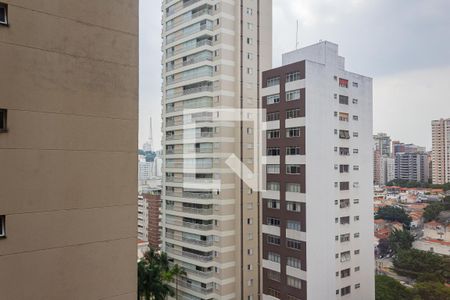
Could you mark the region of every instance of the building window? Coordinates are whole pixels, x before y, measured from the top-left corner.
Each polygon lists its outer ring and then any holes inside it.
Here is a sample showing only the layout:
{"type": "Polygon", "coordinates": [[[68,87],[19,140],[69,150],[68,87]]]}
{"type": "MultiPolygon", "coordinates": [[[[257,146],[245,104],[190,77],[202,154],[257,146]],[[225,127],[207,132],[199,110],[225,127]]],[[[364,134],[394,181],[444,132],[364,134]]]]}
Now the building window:
{"type": "Polygon", "coordinates": [[[268,148],[267,149],[267,156],[279,156],[280,154],[280,148],[278,147],[270,147],[268,148]]]}
{"type": "Polygon", "coordinates": [[[300,116],[300,109],[291,109],[286,111],[286,119],[288,119],[299,118],[300,116]]]}
{"type": "Polygon", "coordinates": [[[280,237],[275,236],[271,235],[268,235],[267,238],[267,243],[269,244],[276,245],[280,245],[281,241],[280,242],[280,237]]]}
{"type": "Polygon", "coordinates": [[[340,219],[340,223],[341,225],[345,225],[350,224],[350,217],[348,216],[344,217],[341,217],[340,219]]]}
{"type": "Polygon", "coordinates": [[[350,261],[351,257],[351,255],[350,251],[345,251],[347,252],[342,252],[340,255],[341,259],[340,260],[341,262],[345,262],[350,261]]]}
{"type": "Polygon", "coordinates": [[[278,76],[276,77],[272,77],[268,79],[267,80],[267,87],[278,85],[279,85],[280,81],[280,77],[278,76]]]}
{"type": "Polygon", "coordinates": [[[279,174],[280,172],[280,165],[278,164],[271,164],[266,166],[267,174],[279,174]]]}
{"type": "Polygon", "coordinates": [[[281,274],[279,272],[271,271],[273,270],[268,270],[267,273],[267,278],[274,281],[280,282],[281,280],[281,274]]]}
{"type": "Polygon", "coordinates": [[[295,91],[290,91],[286,92],[286,101],[291,101],[300,99],[300,90],[293,90],[295,91]]]}
{"type": "Polygon", "coordinates": [[[251,38],[247,38],[247,44],[252,45],[253,43],[253,39],[251,38]]]}
{"type": "Polygon", "coordinates": [[[353,132],[353,137],[358,137],[359,135],[359,133],[357,132],[353,132]]]}
{"type": "Polygon", "coordinates": [[[350,205],[350,199],[341,199],[340,202],[340,208],[348,208],[350,205]]]}
{"type": "Polygon", "coordinates": [[[267,203],[268,204],[268,208],[273,209],[280,209],[280,201],[278,200],[268,200],[267,203]]]}
{"type": "Polygon", "coordinates": [[[287,285],[291,287],[298,288],[296,289],[301,289],[302,286],[301,281],[300,279],[290,276],[287,276],[287,285]]]}
{"type": "Polygon", "coordinates": [[[267,222],[266,224],[270,226],[273,226],[280,227],[281,222],[280,221],[280,220],[275,218],[269,217],[267,218],[267,222]]]}
{"type": "Polygon", "coordinates": [[[340,182],[339,185],[341,191],[345,190],[349,190],[349,182],[340,182]]]}
{"type": "Polygon", "coordinates": [[[341,271],[341,278],[345,278],[350,276],[350,268],[346,269],[341,271]]]}
{"type": "Polygon", "coordinates": [[[0,25],[8,25],[8,9],[7,4],[3,3],[0,3],[0,25]]]}
{"type": "Polygon", "coordinates": [[[288,128],[286,131],[286,136],[287,138],[298,137],[300,136],[300,128],[298,127],[294,127],[296,128],[288,128]]]}
{"type": "Polygon", "coordinates": [[[279,120],[279,112],[270,112],[272,113],[267,113],[266,120],[269,121],[275,121],[279,120]]]}
{"type": "Polygon", "coordinates": [[[253,73],[253,69],[251,68],[247,68],[247,74],[252,75],[253,73]]]}
{"type": "Polygon", "coordinates": [[[287,248],[293,249],[296,250],[301,250],[301,242],[296,240],[288,239],[287,238],[286,244],[287,248]]]}
{"type": "Polygon", "coordinates": [[[253,23],[248,22],[247,25],[248,30],[253,30],[253,23]]]}
{"type": "Polygon", "coordinates": [[[301,192],[301,185],[298,183],[287,183],[286,186],[286,192],[299,193],[301,192]]]}
{"type": "Polygon", "coordinates": [[[287,164],[286,167],[286,174],[295,175],[299,175],[300,173],[300,165],[296,164],[287,164]]]}
{"type": "Polygon", "coordinates": [[[6,132],[8,131],[7,126],[7,110],[5,109],[0,109],[0,133],[2,132],[6,132]]]}
{"type": "Polygon", "coordinates": [[[354,121],[358,121],[359,119],[360,118],[356,115],[353,115],[353,119],[354,121]]]}
{"type": "Polygon", "coordinates": [[[340,95],[339,96],[339,103],[341,104],[348,105],[349,101],[349,97],[348,96],[340,95]]]}
{"type": "Polygon", "coordinates": [[[358,249],[359,250],[355,250],[354,253],[355,255],[359,255],[360,254],[360,250],[358,249]]]}
{"type": "Polygon", "coordinates": [[[6,237],[6,226],[5,221],[6,223],[6,217],[4,215],[0,215],[0,238],[2,238],[6,237]]]}
{"type": "Polygon", "coordinates": [[[340,155],[344,156],[348,156],[350,155],[349,148],[345,148],[341,147],[339,149],[340,155]]]}
{"type": "Polygon", "coordinates": [[[300,203],[289,201],[286,202],[286,207],[287,211],[296,212],[300,212],[301,210],[301,208],[300,203]]]}
{"type": "Polygon", "coordinates": [[[249,14],[249,16],[253,15],[253,11],[252,8],[247,8],[246,12],[248,16],[249,14]]]}
{"type": "Polygon", "coordinates": [[[351,290],[351,288],[352,287],[348,286],[341,289],[341,296],[343,296],[349,294],[350,294],[351,290]]]}
{"type": "Polygon", "coordinates": [[[354,268],[355,273],[356,272],[360,271],[360,267],[358,266],[354,268]]]}
{"type": "Polygon", "coordinates": [[[280,263],[280,261],[281,259],[279,254],[272,252],[268,252],[268,260],[272,261],[273,262],[280,263]]]}
{"type": "Polygon", "coordinates": [[[353,149],[353,153],[356,154],[360,153],[359,152],[359,149],[353,149]]]}
{"type": "Polygon", "coordinates": [[[287,74],[286,79],[287,82],[290,82],[300,80],[300,72],[295,72],[287,74]]]}
{"type": "Polygon", "coordinates": [[[341,243],[345,242],[349,242],[350,240],[350,234],[348,233],[346,234],[344,234],[340,235],[340,241],[341,243]]]}
{"type": "Polygon", "coordinates": [[[359,165],[354,165],[353,168],[354,171],[358,171],[359,169],[359,165]]]}
{"type": "Polygon", "coordinates": [[[358,99],[353,99],[352,102],[354,104],[358,104],[358,99]]]}
{"type": "Polygon", "coordinates": [[[279,299],[280,297],[280,291],[272,288],[268,288],[267,293],[268,295],[279,299]]]}
{"type": "Polygon", "coordinates": [[[286,155],[300,155],[300,147],[291,146],[287,146],[289,147],[286,147],[286,155]]]}
{"type": "Polygon", "coordinates": [[[349,165],[339,165],[340,174],[341,173],[349,173],[349,165]]]}
{"type": "Polygon", "coordinates": [[[343,88],[348,88],[348,80],[346,79],[339,78],[339,86],[343,88]]]}
{"type": "Polygon", "coordinates": [[[280,130],[268,130],[267,133],[267,139],[276,139],[280,138],[280,130]]]}
{"type": "Polygon", "coordinates": [[[268,182],[267,185],[267,190],[275,191],[279,191],[280,190],[280,186],[279,182],[268,182]]]}
{"type": "Polygon", "coordinates": [[[247,224],[250,225],[254,224],[253,223],[253,219],[252,218],[248,218],[247,220],[247,224]]]}
{"type": "Polygon", "coordinates": [[[357,82],[353,82],[352,85],[352,86],[357,88],[359,86],[357,82]]]}
{"type": "Polygon", "coordinates": [[[297,258],[292,257],[288,257],[287,260],[287,266],[289,266],[293,268],[300,269],[301,269],[301,260],[297,258]]]}
{"type": "Polygon", "coordinates": [[[267,105],[275,104],[280,102],[280,98],[279,94],[277,94],[273,95],[267,96],[267,100],[266,101],[267,105]]]}
{"type": "Polygon", "coordinates": [[[354,216],[354,221],[359,221],[360,219],[360,217],[358,216],[354,216]]]}
{"type": "Polygon", "coordinates": [[[359,289],[360,288],[360,284],[358,283],[359,284],[355,284],[355,289],[359,289]]]}
{"type": "Polygon", "coordinates": [[[348,130],[339,130],[339,138],[342,139],[350,139],[350,135],[348,130]]]}
{"type": "Polygon", "coordinates": [[[301,226],[300,222],[296,221],[289,220],[288,219],[286,228],[292,230],[297,231],[301,231],[301,226]]]}
{"type": "Polygon", "coordinates": [[[354,233],[354,238],[359,238],[360,236],[360,234],[358,233],[354,233]]]}
{"type": "Polygon", "coordinates": [[[249,60],[253,60],[253,54],[249,52],[247,54],[247,59],[249,60]]]}

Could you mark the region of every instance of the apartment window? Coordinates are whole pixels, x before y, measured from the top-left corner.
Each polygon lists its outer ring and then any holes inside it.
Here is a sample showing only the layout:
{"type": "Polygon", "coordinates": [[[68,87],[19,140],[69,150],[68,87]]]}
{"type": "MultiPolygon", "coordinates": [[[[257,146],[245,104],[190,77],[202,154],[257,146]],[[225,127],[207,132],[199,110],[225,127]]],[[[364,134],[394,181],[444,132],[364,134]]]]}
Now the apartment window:
{"type": "Polygon", "coordinates": [[[354,171],[358,171],[359,169],[359,165],[354,165],[353,168],[354,171]]]}
{"type": "Polygon", "coordinates": [[[286,167],[286,174],[295,175],[299,175],[300,173],[300,165],[296,164],[287,164],[286,167]]]}
{"type": "Polygon", "coordinates": [[[293,90],[295,91],[290,91],[286,92],[286,101],[291,101],[300,99],[300,90],[293,90]]]}
{"type": "Polygon", "coordinates": [[[267,243],[269,244],[276,245],[280,245],[281,241],[280,242],[280,237],[275,236],[271,235],[268,235],[267,238],[267,243]]]}
{"type": "Polygon", "coordinates": [[[247,74],[252,75],[253,73],[253,69],[251,68],[247,68],[247,74]]]}
{"type": "Polygon", "coordinates": [[[266,101],[267,105],[275,104],[280,102],[280,98],[279,94],[277,94],[273,95],[267,96],[267,100],[266,101]]]}
{"type": "Polygon", "coordinates": [[[289,266],[297,269],[301,269],[301,260],[297,258],[292,257],[288,257],[287,260],[287,266],[289,266]]]}
{"type": "Polygon", "coordinates": [[[351,290],[351,287],[350,286],[346,286],[348,287],[341,288],[341,296],[343,296],[349,294],[350,294],[351,290]]]}
{"type": "Polygon", "coordinates": [[[251,248],[247,250],[248,255],[253,255],[253,248],[252,250],[251,248]]]}
{"type": "Polygon", "coordinates": [[[340,165],[339,167],[340,173],[349,173],[349,165],[340,165]]]}
{"type": "Polygon", "coordinates": [[[267,291],[267,293],[268,295],[278,299],[280,298],[280,291],[272,288],[268,288],[267,291]]]}
{"type": "Polygon", "coordinates": [[[286,228],[292,230],[297,231],[301,231],[301,226],[300,222],[296,221],[289,220],[288,219],[286,228]]]}
{"type": "Polygon", "coordinates": [[[252,286],[253,284],[253,279],[249,279],[248,282],[248,286],[252,286]]]}
{"type": "Polygon", "coordinates": [[[248,16],[249,14],[249,16],[253,15],[253,11],[252,8],[247,8],[246,12],[248,16]]]}
{"type": "Polygon", "coordinates": [[[276,139],[280,138],[280,130],[268,130],[267,133],[267,139],[276,139]]]}
{"type": "Polygon", "coordinates": [[[267,172],[267,174],[279,174],[280,172],[280,165],[278,164],[270,164],[266,166],[267,172]]]}
{"type": "Polygon", "coordinates": [[[253,54],[249,52],[247,54],[247,59],[249,60],[253,60],[253,54]]]}
{"type": "Polygon", "coordinates": [[[350,121],[349,120],[349,114],[347,113],[339,112],[339,121],[346,122],[350,121]]]}
{"type": "Polygon", "coordinates": [[[340,182],[339,185],[341,191],[345,190],[349,190],[349,182],[340,182]]]}
{"type": "Polygon", "coordinates": [[[358,83],[357,82],[353,82],[352,85],[352,86],[357,88],[358,87],[358,83]]]}
{"type": "Polygon", "coordinates": [[[253,43],[253,39],[251,38],[247,38],[247,43],[248,45],[252,45],[253,43]]]}
{"type": "Polygon", "coordinates": [[[287,183],[286,186],[286,192],[300,193],[301,191],[301,187],[299,183],[287,183]]]}
{"type": "Polygon", "coordinates": [[[349,242],[350,240],[350,234],[348,233],[346,234],[344,234],[340,235],[340,240],[341,244],[343,242],[349,242]]]}
{"type": "Polygon", "coordinates": [[[350,268],[343,270],[341,270],[341,278],[345,278],[350,276],[350,268]]]}
{"type": "Polygon", "coordinates": [[[358,99],[353,99],[352,102],[354,104],[358,104],[358,99]]]}
{"type": "Polygon", "coordinates": [[[268,182],[267,185],[267,190],[275,191],[279,191],[280,190],[280,186],[279,182],[268,182]]]}
{"type": "Polygon", "coordinates": [[[349,101],[349,97],[348,96],[340,95],[339,96],[339,103],[341,104],[348,105],[349,101]]]}
{"type": "Polygon", "coordinates": [[[268,270],[267,273],[267,278],[274,281],[280,282],[281,280],[281,274],[279,272],[271,271],[273,270],[268,270]]]}
{"type": "Polygon", "coordinates": [[[279,156],[280,154],[280,148],[278,147],[271,147],[267,148],[267,155],[270,156],[279,156]]]}
{"type": "Polygon", "coordinates": [[[247,218],[247,223],[248,225],[252,225],[253,223],[253,219],[251,218],[247,218]]]}
{"type": "Polygon", "coordinates": [[[270,112],[272,113],[267,113],[266,120],[269,121],[275,121],[279,120],[279,112],[270,112]]]}
{"type": "Polygon", "coordinates": [[[267,222],[266,224],[270,226],[275,226],[279,227],[281,223],[279,219],[274,218],[270,217],[267,218],[267,222]]]}
{"type": "Polygon", "coordinates": [[[300,128],[298,127],[294,127],[296,128],[288,128],[286,131],[286,136],[287,138],[298,137],[300,136],[300,128]]]}
{"type": "Polygon", "coordinates": [[[360,153],[359,152],[359,149],[353,149],[353,153],[356,154],[360,153]]]}
{"type": "Polygon", "coordinates": [[[0,218],[0,238],[2,238],[6,237],[6,225],[5,223],[6,219],[4,215],[1,215],[0,218]]]}
{"type": "Polygon", "coordinates": [[[287,285],[291,287],[298,288],[296,289],[301,289],[302,286],[301,281],[300,279],[290,276],[287,276],[287,285]]]}
{"type": "Polygon", "coordinates": [[[339,86],[344,88],[348,88],[348,80],[346,79],[339,78],[339,86]]]}
{"type": "Polygon", "coordinates": [[[301,112],[300,109],[291,109],[286,111],[286,118],[289,119],[297,118],[301,117],[300,112],[301,112]]]}
{"type": "Polygon", "coordinates": [[[360,267],[358,266],[354,268],[355,273],[356,272],[360,271],[360,267]]]}
{"type": "Polygon", "coordinates": [[[354,188],[359,188],[359,182],[354,182],[353,185],[354,188]]]}
{"type": "Polygon", "coordinates": [[[358,249],[359,250],[355,250],[354,253],[355,255],[359,255],[360,254],[360,250],[358,249]]]}
{"type": "Polygon", "coordinates": [[[354,221],[359,221],[360,219],[360,217],[358,216],[354,216],[354,221]]]}
{"type": "Polygon", "coordinates": [[[339,138],[342,139],[350,139],[350,134],[348,130],[339,130],[339,138]]]}
{"type": "Polygon", "coordinates": [[[252,133],[253,135],[253,128],[247,128],[247,134],[251,135],[252,133]]]}
{"type": "Polygon", "coordinates": [[[350,251],[345,251],[346,252],[342,252],[340,255],[341,259],[340,260],[341,262],[345,262],[350,261],[351,257],[351,255],[350,251]]]}
{"type": "Polygon", "coordinates": [[[340,220],[340,224],[343,225],[350,224],[350,217],[348,216],[344,217],[341,217],[340,220]]]}
{"type": "Polygon", "coordinates": [[[340,208],[346,208],[350,206],[350,199],[341,199],[340,202],[340,208]]]}
{"type": "Polygon", "coordinates": [[[276,253],[272,252],[268,252],[268,260],[272,261],[273,262],[280,263],[280,255],[276,253]]]}
{"type": "Polygon", "coordinates": [[[280,201],[278,200],[268,200],[267,203],[268,204],[268,208],[273,209],[280,209],[280,201]]]}
{"type": "Polygon", "coordinates": [[[286,202],[286,207],[287,211],[296,212],[300,212],[301,210],[301,208],[300,203],[289,201],[286,202]]]}
{"type": "Polygon", "coordinates": [[[248,30],[253,30],[253,23],[248,22],[247,25],[248,30]]]}
{"type": "Polygon", "coordinates": [[[248,233],[248,240],[253,240],[253,233],[249,232],[251,233],[248,233]]]}
{"type": "Polygon", "coordinates": [[[353,137],[358,137],[359,135],[359,133],[357,132],[353,132],[353,137]]]}
{"type": "Polygon", "coordinates": [[[7,132],[7,110],[5,109],[0,109],[0,133],[3,132],[7,132]]]}
{"type": "Polygon", "coordinates": [[[359,284],[355,284],[355,289],[359,289],[360,288],[360,284],[358,283],[359,284]]]}
{"type": "Polygon", "coordinates": [[[300,250],[301,248],[301,242],[296,240],[288,239],[287,238],[286,244],[287,248],[293,249],[296,250],[300,250]]]}
{"type": "Polygon", "coordinates": [[[278,85],[279,85],[280,81],[280,77],[278,76],[276,77],[272,77],[268,79],[267,80],[267,87],[278,85]]]}
{"type": "Polygon", "coordinates": [[[286,155],[300,155],[300,147],[291,146],[287,146],[289,147],[286,147],[286,155]]]}
{"type": "Polygon", "coordinates": [[[359,119],[360,118],[356,115],[353,115],[353,119],[354,121],[358,121],[359,119]]]}
{"type": "Polygon", "coordinates": [[[7,12],[8,14],[7,5],[8,4],[1,3],[0,4],[0,25],[8,25],[8,17],[7,12]]]}
{"type": "Polygon", "coordinates": [[[360,233],[355,233],[354,236],[354,238],[359,238],[360,237],[360,233]]]}
{"type": "Polygon", "coordinates": [[[287,74],[286,79],[287,82],[290,82],[300,80],[300,72],[295,72],[287,74]]]}
{"type": "Polygon", "coordinates": [[[350,155],[350,153],[349,148],[345,148],[341,147],[339,149],[340,155],[346,156],[350,155]]]}

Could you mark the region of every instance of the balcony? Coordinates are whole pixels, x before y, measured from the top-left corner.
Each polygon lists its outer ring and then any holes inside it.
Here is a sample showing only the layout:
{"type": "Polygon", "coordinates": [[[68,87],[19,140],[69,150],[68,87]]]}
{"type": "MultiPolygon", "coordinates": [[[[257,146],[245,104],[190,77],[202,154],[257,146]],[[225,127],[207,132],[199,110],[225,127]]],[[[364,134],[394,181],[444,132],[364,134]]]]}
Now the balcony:
{"type": "Polygon", "coordinates": [[[194,64],[202,62],[212,62],[213,59],[212,56],[204,55],[203,56],[195,57],[191,59],[183,61],[178,62],[174,64],[168,64],[166,70],[167,71],[172,71],[176,69],[194,64]]]}
{"type": "Polygon", "coordinates": [[[213,240],[203,240],[191,239],[184,237],[181,235],[180,234],[166,233],[166,238],[178,241],[195,245],[203,246],[206,247],[215,245],[213,240]]]}
{"type": "Polygon", "coordinates": [[[182,212],[187,213],[202,215],[212,215],[213,213],[213,209],[211,208],[200,208],[184,207],[170,206],[166,206],[166,209],[172,211],[182,212]]]}
{"type": "Polygon", "coordinates": [[[185,227],[198,230],[207,231],[211,230],[215,227],[214,226],[213,224],[206,224],[189,222],[183,221],[176,219],[177,220],[168,219],[167,221],[166,219],[166,224],[172,225],[185,227]]]}
{"type": "Polygon", "coordinates": [[[207,30],[212,31],[213,29],[213,24],[211,20],[209,23],[203,24],[198,23],[183,29],[179,31],[169,35],[166,38],[166,45],[170,44],[178,40],[200,32],[204,30],[207,30]]]}
{"type": "Polygon", "coordinates": [[[181,197],[179,198],[186,197],[184,198],[199,199],[213,199],[213,194],[210,192],[203,193],[191,192],[185,192],[179,193],[181,192],[166,191],[166,196],[181,197]]]}
{"type": "Polygon", "coordinates": [[[191,70],[178,74],[175,76],[167,76],[166,83],[169,85],[175,84],[181,82],[199,78],[202,77],[212,77],[213,75],[213,68],[209,66],[203,66],[203,67],[196,69],[191,70]]]}
{"type": "Polygon", "coordinates": [[[167,93],[167,97],[168,99],[172,99],[178,97],[188,95],[205,92],[213,92],[213,86],[211,85],[203,85],[205,86],[201,86],[185,89],[184,89],[180,91],[171,93],[167,93]]]}
{"type": "MultiPolygon", "coordinates": [[[[183,9],[200,1],[201,0],[189,0],[187,1],[181,1],[178,3],[170,7],[170,9],[167,9],[166,12],[166,17],[169,17],[173,15],[183,9]]],[[[166,4],[167,4],[173,1],[174,0],[166,0],[166,4]]]]}
{"type": "Polygon", "coordinates": [[[204,8],[204,9],[197,11],[193,13],[192,14],[188,13],[172,20],[172,22],[170,22],[170,21],[166,23],[166,30],[168,31],[184,23],[186,23],[196,18],[204,15],[208,15],[212,16],[212,9],[210,9],[204,8]]]}
{"type": "Polygon", "coordinates": [[[175,50],[169,50],[169,48],[166,52],[166,58],[169,58],[178,54],[186,52],[190,50],[204,46],[212,46],[212,41],[208,39],[206,39],[199,41],[193,45],[189,44],[186,46],[181,47],[175,50]]]}
{"type": "Polygon", "coordinates": [[[210,294],[214,292],[214,287],[204,287],[198,286],[180,279],[179,281],[178,279],[178,285],[189,289],[202,294],[210,294]]]}
{"type": "Polygon", "coordinates": [[[214,258],[215,257],[211,254],[209,254],[201,255],[185,251],[171,248],[166,248],[166,252],[169,253],[196,260],[202,262],[209,262],[213,260],[214,258]]]}

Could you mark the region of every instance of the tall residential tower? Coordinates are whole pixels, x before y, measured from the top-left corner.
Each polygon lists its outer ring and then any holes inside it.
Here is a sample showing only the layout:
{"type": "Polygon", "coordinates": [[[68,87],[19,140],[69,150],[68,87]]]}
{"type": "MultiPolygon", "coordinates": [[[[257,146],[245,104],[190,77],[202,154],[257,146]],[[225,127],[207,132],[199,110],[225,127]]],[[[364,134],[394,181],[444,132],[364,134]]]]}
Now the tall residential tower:
{"type": "Polygon", "coordinates": [[[338,45],[328,42],[322,42],[283,55],[283,66],[264,72],[262,79],[262,104],[266,111],[266,155],[267,190],[262,196],[263,299],[304,300],[333,299],[374,300],[373,209],[373,181],[372,92],[372,79],[345,70],[345,59],[338,54],[338,45]]]}
{"type": "Polygon", "coordinates": [[[136,213],[138,105],[138,0],[115,1],[105,0],[45,0],[0,0],[0,273],[0,299],[11,300],[44,299],[89,300],[121,300],[136,299],[136,213]]]}
{"type": "Polygon", "coordinates": [[[259,104],[259,84],[261,71],[271,67],[272,0],[164,0],[162,4],[163,98],[163,146],[164,154],[162,204],[162,248],[168,253],[170,260],[183,266],[188,274],[178,279],[179,299],[257,299],[259,295],[259,216],[258,201],[259,193],[248,186],[229,168],[227,158],[235,157],[246,164],[249,169],[253,169],[255,143],[254,136],[258,131],[254,124],[242,121],[215,119],[222,113],[214,110],[234,110],[233,116],[241,116],[242,109],[257,109],[259,104]]]}
{"type": "Polygon", "coordinates": [[[450,182],[450,118],[448,119],[444,119],[436,120],[432,121],[432,182],[435,184],[444,184],[450,182]]]}

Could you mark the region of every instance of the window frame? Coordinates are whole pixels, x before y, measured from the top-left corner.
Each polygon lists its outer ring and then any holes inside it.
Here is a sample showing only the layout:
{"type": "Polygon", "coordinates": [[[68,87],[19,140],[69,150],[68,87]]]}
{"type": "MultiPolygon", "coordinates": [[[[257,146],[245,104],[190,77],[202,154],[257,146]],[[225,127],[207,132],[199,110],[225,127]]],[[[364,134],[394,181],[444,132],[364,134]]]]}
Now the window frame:
{"type": "Polygon", "coordinates": [[[8,9],[8,4],[6,3],[0,2],[0,9],[4,10],[4,21],[0,21],[0,26],[9,26],[8,9]]]}
{"type": "Polygon", "coordinates": [[[4,215],[0,215],[0,239],[6,238],[6,216],[4,215]]]}
{"type": "Polygon", "coordinates": [[[8,125],[7,121],[8,117],[8,110],[3,108],[0,108],[0,133],[3,133],[8,132],[8,125]]]}

